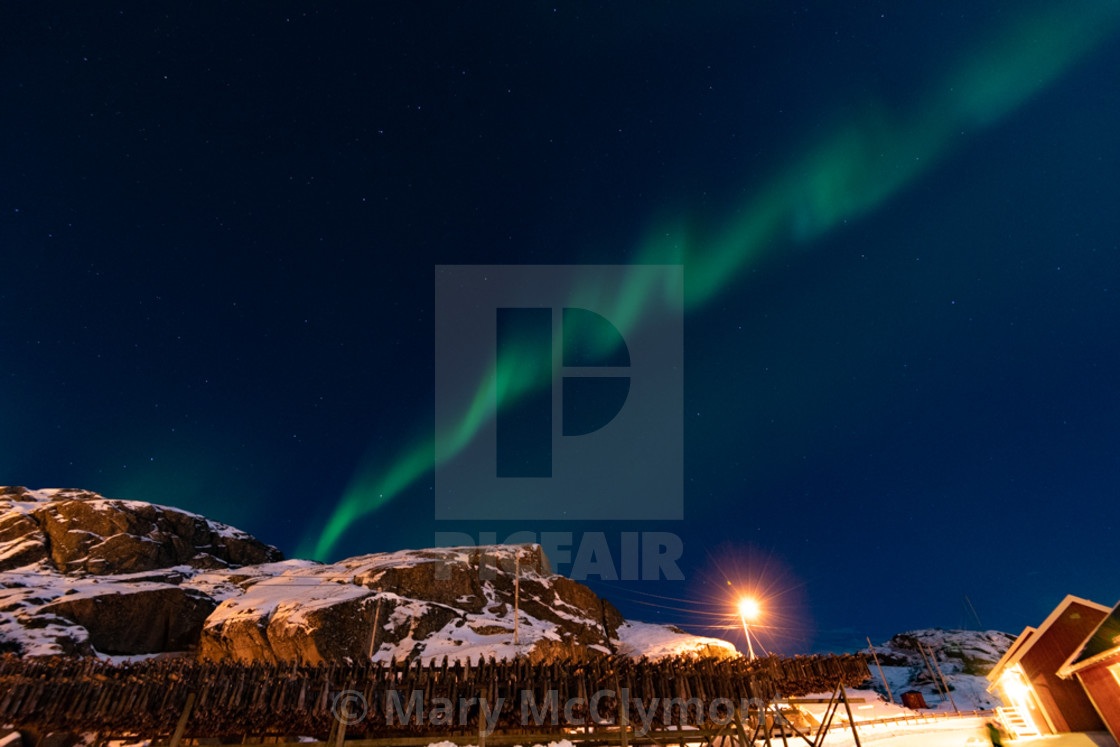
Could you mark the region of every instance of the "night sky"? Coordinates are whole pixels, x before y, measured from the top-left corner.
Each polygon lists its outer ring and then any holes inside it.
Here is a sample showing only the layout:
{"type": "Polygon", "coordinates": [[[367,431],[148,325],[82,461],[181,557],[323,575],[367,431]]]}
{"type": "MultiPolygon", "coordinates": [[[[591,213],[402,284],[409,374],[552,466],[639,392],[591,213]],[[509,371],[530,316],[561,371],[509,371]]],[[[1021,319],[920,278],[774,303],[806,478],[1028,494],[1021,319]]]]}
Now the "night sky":
{"type": "Polygon", "coordinates": [[[1041,621],[1066,593],[1116,603],[1120,468],[1120,5],[1114,1],[820,2],[470,3],[3,4],[0,24],[0,484],[80,488],[191,509],[247,530],[293,555],[331,558],[431,544],[435,531],[669,532],[684,539],[683,582],[588,582],[633,618],[675,622],[700,633],[743,637],[718,626],[737,588],[764,591],[763,644],[785,653],[841,649],[921,626],[1021,629],[1041,621]],[[436,264],[684,265],[684,521],[437,523],[432,482],[434,277],[436,264]]]}

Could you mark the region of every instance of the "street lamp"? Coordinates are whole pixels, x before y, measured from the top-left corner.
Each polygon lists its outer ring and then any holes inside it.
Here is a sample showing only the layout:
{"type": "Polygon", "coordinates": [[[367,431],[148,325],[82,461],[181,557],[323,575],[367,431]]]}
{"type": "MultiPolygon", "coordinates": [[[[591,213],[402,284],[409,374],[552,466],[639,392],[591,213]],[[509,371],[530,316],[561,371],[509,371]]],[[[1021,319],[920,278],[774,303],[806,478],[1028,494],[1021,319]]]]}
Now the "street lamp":
{"type": "Polygon", "coordinates": [[[745,597],[740,600],[738,607],[748,647],[749,660],[753,661],[755,658],[749,630],[749,622],[757,617],[760,612],[760,604],[753,598],[749,597],[745,597]]]}

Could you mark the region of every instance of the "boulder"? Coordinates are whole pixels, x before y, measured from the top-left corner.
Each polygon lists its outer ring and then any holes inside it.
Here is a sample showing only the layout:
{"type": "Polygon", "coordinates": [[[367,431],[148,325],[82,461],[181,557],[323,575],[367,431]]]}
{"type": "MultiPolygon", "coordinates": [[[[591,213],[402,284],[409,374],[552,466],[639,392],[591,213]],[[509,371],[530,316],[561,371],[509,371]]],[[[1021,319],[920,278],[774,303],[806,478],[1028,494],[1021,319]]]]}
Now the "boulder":
{"type": "Polygon", "coordinates": [[[521,655],[537,661],[582,652],[610,653],[622,616],[584,585],[553,574],[539,545],[433,549],[361,556],[334,564],[294,569],[252,585],[243,595],[227,599],[206,622],[201,641],[200,655],[216,659],[318,662],[369,657],[371,644],[375,658],[459,658],[521,655]],[[514,574],[520,564],[519,645],[514,645],[514,574]]]}
{"type": "Polygon", "coordinates": [[[66,596],[40,607],[40,616],[53,615],[79,625],[87,631],[90,645],[99,652],[109,654],[145,654],[189,649],[197,644],[206,618],[217,606],[213,599],[196,591],[179,587],[153,585],[132,591],[66,596]]]}
{"type": "MultiPolygon", "coordinates": [[[[87,491],[65,489],[31,490],[21,487],[0,487],[0,651],[11,651],[26,655],[86,655],[94,652],[132,654],[183,651],[197,647],[203,622],[219,603],[203,590],[178,587],[206,569],[232,570],[244,564],[265,564],[283,559],[280,551],[234,528],[185,511],[137,501],[110,500],[87,491]]],[[[206,588],[236,594],[237,587],[220,579],[206,588]]]]}
{"type": "Polygon", "coordinates": [[[0,487],[0,572],[44,561],[63,573],[90,573],[102,575],[137,572],[183,565],[204,568],[250,565],[282,560],[280,551],[239,530],[185,511],[137,501],[110,500],[92,492],[75,490],[47,490],[33,491],[20,487],[0,487]]]}

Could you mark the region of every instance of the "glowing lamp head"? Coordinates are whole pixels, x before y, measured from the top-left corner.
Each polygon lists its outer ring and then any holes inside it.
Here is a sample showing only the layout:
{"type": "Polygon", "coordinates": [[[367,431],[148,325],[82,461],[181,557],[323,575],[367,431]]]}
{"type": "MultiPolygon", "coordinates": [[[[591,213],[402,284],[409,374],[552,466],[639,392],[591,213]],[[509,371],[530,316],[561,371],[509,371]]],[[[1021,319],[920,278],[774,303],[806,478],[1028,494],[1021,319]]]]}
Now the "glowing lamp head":
{"type": "Polygon", "coordinates": [[[757,617],[760,611],[760,607],[756,599],[748,597],[740,600],[738,608],[741,617],[746,620],[751,620],[757,617]]]}

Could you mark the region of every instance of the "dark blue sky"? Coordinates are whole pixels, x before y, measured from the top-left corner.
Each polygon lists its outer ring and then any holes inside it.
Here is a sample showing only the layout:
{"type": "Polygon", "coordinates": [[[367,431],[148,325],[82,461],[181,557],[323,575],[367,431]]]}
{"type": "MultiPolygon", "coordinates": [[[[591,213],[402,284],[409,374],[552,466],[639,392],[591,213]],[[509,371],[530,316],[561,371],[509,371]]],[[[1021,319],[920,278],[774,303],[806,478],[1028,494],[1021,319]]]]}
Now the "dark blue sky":
{"type": "Polygon", "coordinates": [[[985,626],[1015,632],[1040,620],[1066,592],[1115,603],[1120,401],[1116,394],[1120,281],[1120,52],[1114,3],[779,3],[451,4],[9,5],[0,10],[0,484],[71,486],[193,509],[244,528],[292,553],[316,536],[357,473],[389,465],[432,432],[433,270],[436,264],[623,264],[644,260],[647,238],[671,224],[687,235],[686,278],[715,278],[709,259],[737,221],[777,199],[781,230],[743,245],[715,291],[685,299],[685,521],[560,526],[448,526],[434,521],[430,473],[351,527],[331,557],[429,544],[435,530],[676,531],[685,541],[684,582],[592,585],[633,617],[680,621],[702,633],[727,584],[757,577],[783,594],[770,603],[782,626],[768,641],[786,652],[843,646],[915,627],[976,625],[962,603],[967,595],[985,626]]]}

